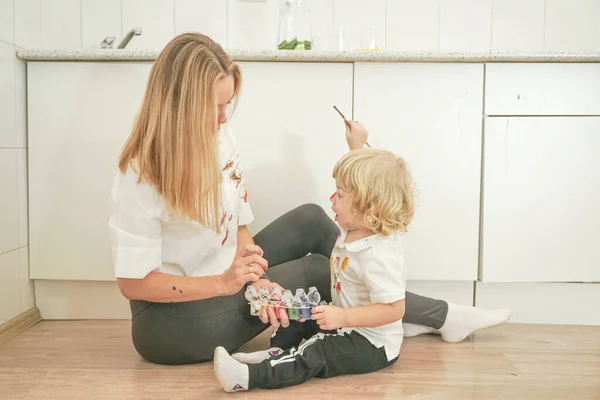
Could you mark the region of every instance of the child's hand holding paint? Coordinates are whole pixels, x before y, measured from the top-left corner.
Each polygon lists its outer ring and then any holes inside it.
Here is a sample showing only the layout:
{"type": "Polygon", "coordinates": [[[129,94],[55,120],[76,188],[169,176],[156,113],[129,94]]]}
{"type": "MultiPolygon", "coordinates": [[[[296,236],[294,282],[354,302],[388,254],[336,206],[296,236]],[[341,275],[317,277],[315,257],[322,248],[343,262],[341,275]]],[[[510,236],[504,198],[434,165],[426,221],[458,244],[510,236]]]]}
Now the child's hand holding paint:
{"type": "Polygon", "coordinates": [[[326,304],[326,302],[321,300],[321,296],[316,287],[310,287],[307,294],[303,288],[297,288],[295,296],[290,289],[284,290],[281,286],[275,283],[271,283],[271,286],[266,285],[259,288],[249,284],[244,295],[250,306],[250,311],[251,315],[259,317],[263,323],[270,323],[273,327],[277,327],[281,326],[285,327],[289,326],[289,320],[295,320],[302,322],[312,319],[311,309],[316,306],[326,304]]]}
{"type": "Polygon", "coordinates": [[[327,305],[323,305],[312,308],[312,319],[316,321],[319,326],[322,330],[335,330],[343,327],[347,325],[346,320],[346,309],[340,307],[327,305]]]}

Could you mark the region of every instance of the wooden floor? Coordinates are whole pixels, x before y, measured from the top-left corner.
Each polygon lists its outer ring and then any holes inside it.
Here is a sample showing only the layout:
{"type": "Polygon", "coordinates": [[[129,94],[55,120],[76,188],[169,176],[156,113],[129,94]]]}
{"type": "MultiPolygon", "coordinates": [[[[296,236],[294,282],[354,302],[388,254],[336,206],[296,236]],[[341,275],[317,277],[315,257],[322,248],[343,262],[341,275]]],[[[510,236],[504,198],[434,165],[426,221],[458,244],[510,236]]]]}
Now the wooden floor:
{"type": "MultiPolygon", "coordinates": [[[[437,335],[405,339],[399,362],[387,369],[370,375],[340,377],[327,380],[315,379],[296,387],[277,390],[259,390],[226,394],[221,391],[213,374],[212,363],[177,367],[153,365],[142,360],[133,349],[130,339],[130,323],[123,321],[44,321],[0,346],[0,399],[192,399],[247,398],[299,400],[338,399],[508,399],[513,400],[546,399],[600,399],[600,327],[550,326],[510,324],[480,332],[460,344],[446,344],[437,335]]],[[[249,349],[263,347],[268,338],[264,335],[250,344],[249,349]]]]}

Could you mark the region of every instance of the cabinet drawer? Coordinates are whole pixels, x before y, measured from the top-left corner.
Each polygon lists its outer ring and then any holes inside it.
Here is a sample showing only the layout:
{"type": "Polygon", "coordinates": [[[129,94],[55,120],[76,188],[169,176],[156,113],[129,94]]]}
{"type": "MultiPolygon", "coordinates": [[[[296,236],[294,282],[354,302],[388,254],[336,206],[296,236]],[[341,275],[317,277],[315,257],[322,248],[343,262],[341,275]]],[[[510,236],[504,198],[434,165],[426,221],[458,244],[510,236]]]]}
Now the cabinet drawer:
{"type": "Polygon", "coordinates": [[[600,115],[600,64],[504,64],[500,63],[486,65],[485,114],[506,116],[523,115],[600,115]]]}
{"type": "Polygon", "coordinates": [[[507,282],[581,282],[600,281],[600,254],[598,250],[598,228],[600,224],[600,166],[597,155],[600,148],[600,117],[556,117],[486,118],[485,128],[483,198],[482,277],[484,281],[507,282]]]}

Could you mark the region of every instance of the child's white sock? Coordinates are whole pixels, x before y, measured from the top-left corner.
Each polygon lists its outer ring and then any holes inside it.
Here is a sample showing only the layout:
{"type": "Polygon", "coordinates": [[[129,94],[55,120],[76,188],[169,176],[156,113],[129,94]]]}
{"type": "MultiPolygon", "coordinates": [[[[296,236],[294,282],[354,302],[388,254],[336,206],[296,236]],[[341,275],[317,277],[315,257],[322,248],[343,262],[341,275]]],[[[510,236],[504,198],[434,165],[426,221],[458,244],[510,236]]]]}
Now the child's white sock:
{"type": "Polygon", "coordinates": [[[266,350],[258,351],[250,353],[245,353],[241,352],[233,354],[232,357],[239,362],[246,364],[254,364],[259,363],[274,356],[278,356],[282,353],[282,349],[277,347],[273,347],[266,350]]]}
{"type": "Polygon", "coordinates": [[[222,347],[217,347],[214,352],[214,371],[219,382],[225,392],[232,392],[248,390],[249,380],[249,370],[247,365],[240,363],[231,357],[227,351],[227,350],[222,347]]]}
{"type": "Polygon", "coordinates": [[[402,323],[404,332],[404,337],[412,337],[424,334],[433,333],[439,334],[440,333],[437,329],[430,327],[408,323],[402,323]]]}
{"type": "Polygon", "coordinates": [[[512,315],[512,311],[506,309],[486,310],[470,306],[463,306],[448,303],[448,311],[445,323],[440,329],[442,340],[454,343],[462,341],[471,334],[478,330],[495,326],[507,322],[512,315]]]}

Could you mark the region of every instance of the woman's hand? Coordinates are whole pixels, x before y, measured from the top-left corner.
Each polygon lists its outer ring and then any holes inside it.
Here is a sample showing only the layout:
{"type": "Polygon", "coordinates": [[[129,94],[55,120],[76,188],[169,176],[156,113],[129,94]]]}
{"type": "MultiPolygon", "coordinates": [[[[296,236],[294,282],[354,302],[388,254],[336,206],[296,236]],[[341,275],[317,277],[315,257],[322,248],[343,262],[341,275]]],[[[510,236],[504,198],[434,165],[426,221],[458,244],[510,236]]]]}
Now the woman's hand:
{"type": "Polygon", "coordinates": [[[263,309],[259,315],[259,317],[263,323],[270,323],[273,328],[277,328],[280,326],[286,329],[289,325],[289,319],[285,308],[279,308],[279,320],[276,315],[273,307],[263,308],[263,309]]]}
{"type": "Polygon", "coordinates": [[[268,262],[262,256],[263,253],[259,246],[252,245],[247,245],[238,249],[235,259],[227,271],[221,275],[222,292],[226,295],[232,295],[240,291],[247,282],[257,282],[268,267],[268,262]]]}
{"type": "Polygon", "coordinates": [[[284,289],[278,284],[270,281],[269,279],[261,279],[257,281],[252,283],[252,286],[254,286],[257,292],[263,287],[268,287],[270,293],[274,288],[278,288],[283,292],[284,289]]]}
{"type": "Polygon", "coordinates": [[[363,125],[356,121],[348,121],[350,126],[346,125],[346,139],[349,146],[350,150],[354,150],[358,149],[363,148],[365,144],[368,140],[368,133],[367,129],[363,125]]]}
{"type": "Polygon", "coordinates": [[[347,325],[346,320],[346,316],[345,309],[337,306],[323,305],[325,306],[318,306],[312,309],[312,319],[317,321],[317,323],[322,330],[335,330],[343,327],[347,325]]]}
{"type": "MultiPolygon", "coordinates": [[[[262,309],[259,315],[260,320],[264,323],[269,323],[275,328],[281,326],[285,328],[289,326],[289,319],[287,313],[284,308],[279,308],[279,320],[275,314],[274,309],[275,308],[270,307],[262,309]]],[[[275,288],[279,288],[283,292],[284,289],[278,284],[267,279],[262,279],[252,284],[258,292],[261,287],[267,287],[271,291],[275,288]]]]}
{"type": "MultiPolygon", "coordinates": [[[[279,310],[279,320],[276,316],[273,307],[263,308],[263,309],[259,315],[259,317],[263,323],[270,323],[274,328],[278,328],[279,326],[288,327],[289,325],[289,321],[286,310],[281,308],[279,310]]],[[[238,249],[236,257],[241,257],[245,259],[253,256],[260,256],[260,259],[266,261],[261,257],[264,255],[263,251],[259,246],[253,245],[244,245],[238,249]]],[[[252,279],[253,283],[252,284],[258,292],[263,286],[268,288],[270,293],[277,286],[283,293],[283,288],[278,284],[266,279],[259,279],[267,268],[266,267],[260,271],[260,276],[256,279],[252,279]]],[[[250,264],[254,269],[259,269],[260,265],[250,264]]],[[[249,281],[247,280],[242,285],[249,281]]]]}

